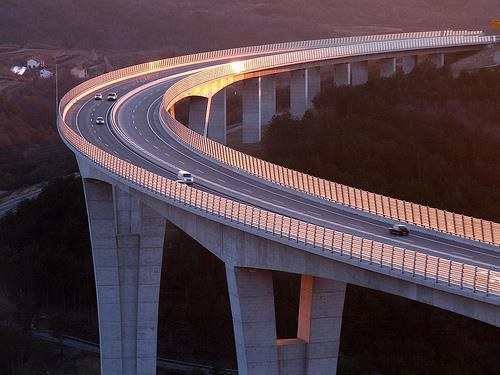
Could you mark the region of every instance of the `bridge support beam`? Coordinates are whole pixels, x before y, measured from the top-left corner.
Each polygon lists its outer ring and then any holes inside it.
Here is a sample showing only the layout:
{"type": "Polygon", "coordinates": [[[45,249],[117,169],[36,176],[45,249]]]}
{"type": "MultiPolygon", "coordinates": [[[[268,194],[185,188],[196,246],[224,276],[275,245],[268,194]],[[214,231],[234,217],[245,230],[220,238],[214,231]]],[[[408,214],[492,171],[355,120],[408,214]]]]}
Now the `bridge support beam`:
{"type": "Polygon", "coordinates": [[[165,223],[165,219],[148,207],[140,203],[137,198],[106,183],[84,179],[84,188],[87,207],[96,282],[99,325],[101,370],[102,375],[135,374],[155,374],[157,354],[157,321],[165,223]]]}
{"type": "Polygon", "coordinates": [[[354,85],[362,85],[368,82],[368,62],[366,61],[360,61],[362,62],[357,62],[351,63],[351,84],[354,85]]]}
{"type": "Polygon", "coordinates": [[[279,375],[278,362],[274,298],[272,275],[272,271],[240,268],[226,264],[226,272],[232,316],[238,367],[238,374],[243,375],[279,375]]]}
{"type": "Polygon", "coordinates": [[[206,135],[206,122],[207,113],[208,99],[203,97],[194,96],[190,98],[189,109],[189,128],[197,133],[201,135],[206,135]]]}
{"type": "Polygon", "coordinates": [[[269,124],[276,113],[276,80],[274,76],[262,76],[260,81],[261,87],[261,107],[262,105],[261,114],[261,123],[263,127],[269,124]]]}
{"type": "Polygon", "coordinates": [[[404,74],[409,74],[415,68],[416,62],[416,57],[414,56],[403,56],[401,59],[401,67],[404,74]]]}
{"type": "Polygon", "coordinates": [[[341,86],[350,85],[351,83],[351,64],[349,63],[346,63],[342,64],[336,64],[333,66],[334,80],[335,86],[341,86]]]}
{"type": "Polygon", "coordinates": [[[244,80],[243,82],[242,99],[243,114],[242,112],[242,139],[243,143],[257,143],[261,141],[261,125],[262,127],[261,116],[262,111],[261,104],[261,77],[244,80]]]}
{"type": "Polygon", "coordinates": [[[380,77],[385,78],[393,76],[396,72],[396,58],[389,58],[387,59],[381,59],[379,62],[380,73],[380,77]]]}
{"type": "Polygon", "coordinates": [[[209,100],[209,108],[207,132],[207,136],[208,138],[225,145],[226,143],[227,126],[226,117],[226,92],[224,88],[214,95],[209,100]]]}

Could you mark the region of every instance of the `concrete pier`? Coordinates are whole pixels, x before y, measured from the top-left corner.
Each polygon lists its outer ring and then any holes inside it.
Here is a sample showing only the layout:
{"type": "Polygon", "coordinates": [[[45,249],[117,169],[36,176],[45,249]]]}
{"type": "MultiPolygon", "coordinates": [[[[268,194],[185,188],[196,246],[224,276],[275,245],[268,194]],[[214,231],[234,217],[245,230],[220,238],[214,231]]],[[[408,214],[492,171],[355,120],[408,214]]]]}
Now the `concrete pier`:
{"type": "Polygon", "coordinates": [[[271,120],[276,113],[276,80],[274,76],[262,76],[260,81],[261,87],[261,122],[262,126],[268,125],[271,120]]]}
{"type": "Polygon", "coordinates": [[[296,70],[291,72],[290,77],[290,114],[294,117],[301,118],[305,112],[307,108],[307,97],[306,70],[302,69],[300,70],[296,70]]]}
{"type": "Polygon", "coordinates": [[[307,88],[306,92],[307,94],[306,101],[306,105],[307,109],[313,108],[313,101],[316,96],[320,93],[321,86],[321,82],[320,67],[316,67],[314,68],[310,68],[306,69],[306,84],[307,88]]]}
{"type": "Polygon", "coordinates": [[[334,76],[334,80],[335,86],[341,86],[350,85],[351,83],[351,65],[350,63],[346,63],[344,64],[335,64],[333,68],[334,76]]]}
{"type": "Polygon", "coordinates": [[[445,63],[445,54],[443,53],[436,53],[438,54],[433,54],[429,55],[429,60],[437,69],[444,67],[445,63]]]}
{"type": "Polygon", "coordinates": [[[361,62],[357,62],[351,63],[351,84],[354,85],[362,85],[368,82],[368,65],[367,61],[363,61],[361,62]]]}
{"type": "Polygon", "coordinates": [[[393,76],[396,72],[396,58],[391,58],[387,59],[383,59],[379,61],[380,77],[385,78],[393,76]]]}
{"type": "Polygon", "coordinates": [[[208,138],[225,145],[226,143],[227,124],[226,119],[226,92],[224,88],[218,92],[208,101],[209,105],[208,123],[207,130],[207,136],[208,138]]]}
{"type": "Polygon", "coordinates": [[[150,208],[142,204],[133,196],[106,183],[92,180],[84,180],[84,188],[87,207],[96,283],[100,342],[101,375],[123,374],[130,375],[142,374],[147,375],[156,374],[158,306],[165,225],[165,220],[150,208]]]}
{"type": "Polygon", "coordinates": [[[242,121],[243,143],[257,143],[261,141],[261,99],[260,78],[254,78],[243,81],[242,102],[242,121]]]}
{"type": "Polygon", "coordinates": [[[401,59],[401,67],[404,74],[408,74],[409,73],[413,70],[416,65],[416,57],[414,56],[403,56],[401,59]]]}
{"type": "Polygon", "coordinates": [[[207,113],[208,99],[203,97],[198,97],[194,96],[190,98],[189,109],[189,128],[197,133],[201,135],[206,135],[206,121],[207,113]]]}
{"type": "Polygon", "coordinates": [[[226,272],[233,323],[239,375],[278,375],[278,362],[275,313],[272,272],[267,270],[262,270],[239,268],[226,264],[226,272]]]}

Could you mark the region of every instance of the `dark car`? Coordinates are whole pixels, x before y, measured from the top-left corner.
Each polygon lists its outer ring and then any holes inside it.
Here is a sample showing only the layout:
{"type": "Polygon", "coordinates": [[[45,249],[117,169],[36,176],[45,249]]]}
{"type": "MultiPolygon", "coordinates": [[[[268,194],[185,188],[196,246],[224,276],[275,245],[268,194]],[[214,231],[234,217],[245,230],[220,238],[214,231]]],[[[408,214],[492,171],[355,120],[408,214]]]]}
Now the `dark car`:
{"type": "Polygon", "coordinates": [[[406,226],[401,224],[396,224],[398,225],[394,225],[389,229],[389,233],[403,236],[407,236],[409,234],[409,230],[406,226]]]}
{"type": "Polygon", "coordinates": [[[108,92],[107,99],[109,101],[113,101],[117,100],[117,93],[115,92],[110,92],[109,94],[108,92]]]}

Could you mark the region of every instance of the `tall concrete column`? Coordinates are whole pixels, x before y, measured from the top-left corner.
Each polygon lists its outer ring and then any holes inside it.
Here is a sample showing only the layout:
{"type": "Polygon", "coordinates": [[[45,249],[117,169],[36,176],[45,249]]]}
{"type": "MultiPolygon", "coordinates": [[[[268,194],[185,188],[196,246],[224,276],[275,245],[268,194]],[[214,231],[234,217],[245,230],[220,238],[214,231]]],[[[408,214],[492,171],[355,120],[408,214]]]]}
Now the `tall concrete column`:
{"type": "Polygon", "coordinates": [[[382,59],[379,61],[380,73],[380,77],[389,77],[393,76],[396,72],[396,58],[389,58],[387,59],[382,59]]]}
{"type": "Polygon", "coordinates": [[[350,85],[351,83],[351,64],[349,63],[346,63],[342,64],[335,64],[333,68],[334,80],[335,86],[341,86],[350,85]]]}
{"type": "Polygon", "coordinates": [[[305,112],[307,108],[307,91],[306,70],[302,69],[300,70],[296,70],[291,72],[290,77],[290,114],[294,117],[301,118],[305,112]]]}
{"type": "Polygon", "coordinates": [[[320,67],[310,68],[306,69],[306,83],[307,89],[306,94],[307,92],[306,103],[307,109],[310,109],[314,107],[313,102],[314,98],[320,93],[321,87],[321,82],[320,67]]]}
{"type": "Polygon", "coordinates": [[[205,131],[206,125],[208,98],[194,96],[190,98],[189,109],[189,128],[197,133],[201,135],[206,135],[205,131]]]}
{"type": "Polygon", "coordinates": [[[436,53],[438,54],[433,54],[429,55],[429,59],[432,64],[437,68],[441,68],[444,66],[445,62],[445,57],[444,53],[436,53]]]}
{"type": "Polygon", "coordinates": [[[261,82],[260,80],[261,88],[261,122],[262,126],[266,126],[271,121],[273,117],[276,113],[276,80],[274,76],[270,75],[261,77],[261,82]]]}
{"type": "Polygon", "coordinates": [[[354,85],[362,85],[368,82],[368,65],[367,61],[360,61],[362,62],[357,62],[351,63],[351,84],[354,85]]]}
{"type": "Polygon", "coordinates": [[[346,283],[308,276],[302,276],[301,285],[301,293],[299,313],[299,318],[298,337],[307,343],[306,354],[306,374],[310,375],[315,374],[335,374],[337,366],[340,342],[340,338],[346,283]]]}
{"type": "Polygon", "coordinates": [[[251,78],[243,81],[242,100],[242,121],[243,143],[257,143],[261,141],[261,97],[260,78],[251,78]]]}
{"type": "Polygon", "coordinates": [[[239,268],[226,264],[226,272],[233,324],[239,375],[279,375],[278,365],[277,344],[272,272],[267,270],[260,270],[239,268]]]}
{"type": "Polygon", "coordinates": [[[84,180],[84,189],[87,208],[96,282],[99,326],[101,370],[102,375],[117,374],[155,374],[157,353],[157,326],[160,282],[165,224],[165,220],[154,211],[140,203],[137,198],[106,183],[92,180],[84,180]]]}
{"type": "Polygon", "coordinates": [[[226,121],[226,93],[225,89],[222,89],[213,96],[209,101],[209,112],[208,117],[207,136],[208,138],[225,145],[226,143],[227,122],[226,121]]]}
{"type": "Polygon", "coordinates": [[[416,64],[416,57],[414,56],[403,56],[401,59],[401,67],[404,74],[409,74],[414,68],[416,64]]]}

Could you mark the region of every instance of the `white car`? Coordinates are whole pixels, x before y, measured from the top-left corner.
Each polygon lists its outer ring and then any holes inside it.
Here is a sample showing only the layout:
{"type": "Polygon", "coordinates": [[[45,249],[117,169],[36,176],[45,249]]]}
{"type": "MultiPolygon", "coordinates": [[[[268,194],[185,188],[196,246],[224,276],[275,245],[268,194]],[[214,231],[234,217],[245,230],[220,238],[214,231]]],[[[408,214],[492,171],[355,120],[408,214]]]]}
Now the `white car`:
{"type": "Polygon", "coordinates": [[[113,101],[117,100],[117,93],[115,92],[110,92],[109,94],[108,92],[107,99],[109,101],[113,101]]]}
{"type": "Polygon", "coordinates": [[[98,125],[103,125],[105,122],[103,117],[99,116],[98,118],[97,116],[95,123],[98,125]]]}
{"type": "Polygon", "coordinates": [[[177,174],[177,178],[179,178],[175,181],[178,183],[189,185],[192,185],[194,181],[191,173],[183,170],[179,170],[177,174]]]}
{"type": "Polygon", "coordinates": [[[94,99],[97,100],[102,100],[103,98],[102,93],[97,93],[96,95],[95,93],[94,99]]]}

